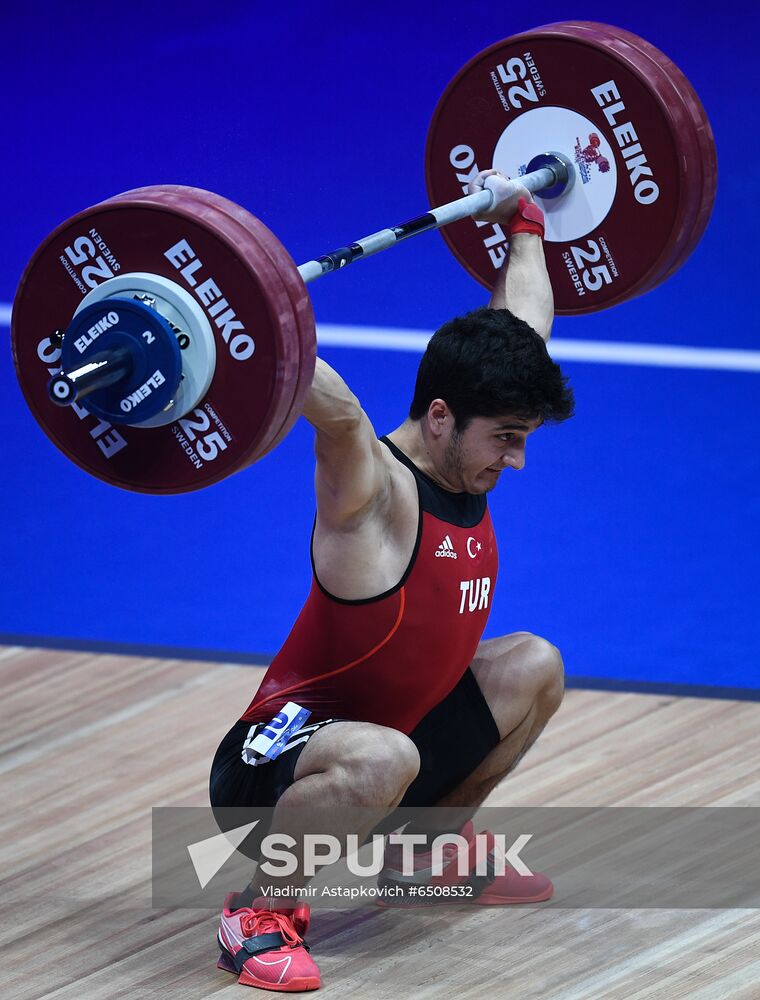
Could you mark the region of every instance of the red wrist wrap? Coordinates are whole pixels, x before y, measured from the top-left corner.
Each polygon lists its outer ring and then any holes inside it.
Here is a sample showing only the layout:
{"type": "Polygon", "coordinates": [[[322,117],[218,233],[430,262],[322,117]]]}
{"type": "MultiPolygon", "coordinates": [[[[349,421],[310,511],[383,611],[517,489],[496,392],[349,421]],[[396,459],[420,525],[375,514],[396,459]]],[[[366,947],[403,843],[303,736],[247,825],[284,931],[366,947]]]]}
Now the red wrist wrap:
{"type": "Polygon", "coordinates": [[[534,203],[528,202],[525,198],[520,198],[518,204],[518,211],[513,215],[508,224],[510,235],[513,236],[519,233],[528,233],[537,235],[543,239],[545,231],[543,211],[534,203]]]}

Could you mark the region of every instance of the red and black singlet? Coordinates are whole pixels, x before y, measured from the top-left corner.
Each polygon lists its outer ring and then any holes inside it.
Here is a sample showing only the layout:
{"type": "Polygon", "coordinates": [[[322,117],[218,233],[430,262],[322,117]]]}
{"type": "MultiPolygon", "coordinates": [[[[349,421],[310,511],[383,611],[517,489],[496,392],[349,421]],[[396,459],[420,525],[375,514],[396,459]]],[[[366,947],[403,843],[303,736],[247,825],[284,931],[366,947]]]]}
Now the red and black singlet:
{"type": "Polygon", "coordinates": [[[290,700],[312,711],[310,723],[329,718],[372,722],[410,733],[419,721],[455,687],[473,658],[488,618],[497,576],[498,560],[495,538],[485,495],[447,492],[423,473],[388,438],[381,439],[395,457],[413,472],[417,485],[420,514],[416,545],[406,572],[394,588],[374,598],[352,601],[335,598],[320,585],[315,569],[310,594],[281,650],[273,660],[255,696],[242,718],[253,723],[270,720],[290,700]]]}

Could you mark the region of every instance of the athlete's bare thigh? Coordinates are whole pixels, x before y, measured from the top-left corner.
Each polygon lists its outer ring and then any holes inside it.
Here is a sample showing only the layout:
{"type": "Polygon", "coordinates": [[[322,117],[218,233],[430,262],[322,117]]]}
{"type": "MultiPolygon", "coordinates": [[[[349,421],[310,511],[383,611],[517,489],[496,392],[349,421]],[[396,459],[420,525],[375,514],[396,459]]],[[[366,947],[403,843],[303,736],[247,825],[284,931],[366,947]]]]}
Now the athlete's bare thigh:
{"type": "Polygon", "coordinates": [[[299,780],[311,774],[323,773],[336,768],[356,773],[357,781],[361,779],[361,772],[366,772],[367,768],[375,769],[391,767],[398,764],[403,771],[420,766],[417,751],[411,740],[402,733],[391,728],[370,723],[349,721],[337,721],[321,728],[311,737],[300,754],[294,770],[294,780],[299,780]]]}

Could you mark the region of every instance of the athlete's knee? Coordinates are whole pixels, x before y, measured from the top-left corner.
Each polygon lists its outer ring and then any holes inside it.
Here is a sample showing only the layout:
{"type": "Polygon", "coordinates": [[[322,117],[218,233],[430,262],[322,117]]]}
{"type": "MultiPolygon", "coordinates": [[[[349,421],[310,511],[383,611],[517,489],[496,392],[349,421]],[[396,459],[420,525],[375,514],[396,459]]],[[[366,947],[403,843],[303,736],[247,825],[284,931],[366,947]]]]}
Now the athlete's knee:
{"type": "Polygon", "coordinates": [[[539,636],[528,633],[521,645],[525,646],[526,683],[530,686],[543,711],[552,714],[558,709],[564,695],[564,669],[563,660],[559,649],[547,640],[539,636]]]}
{"type": "Polygon", "coordinates": [[[419,771],[420,759],[416,746],[405,734],[390,728],[374,726],[362,733],[335,763],[335,769],[352,789],[354,797],[358,803],[368,805],[382,804],[394,802],[405,790],[419,771]]]}

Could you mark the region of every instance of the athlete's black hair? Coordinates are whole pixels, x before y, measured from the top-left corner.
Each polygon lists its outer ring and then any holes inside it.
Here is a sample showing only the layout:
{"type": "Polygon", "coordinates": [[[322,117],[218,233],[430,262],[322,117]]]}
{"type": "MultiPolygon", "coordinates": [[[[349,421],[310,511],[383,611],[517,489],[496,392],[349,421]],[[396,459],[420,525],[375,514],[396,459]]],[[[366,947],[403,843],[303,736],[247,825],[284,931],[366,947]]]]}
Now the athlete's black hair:
{"type": "Polygon", "coordinates": [[[559,367],[550,357],[543,339],[526,323],[506,309],[481,308],[445,323],[430,340],[419,366],[414,395],[408,415],[417,421],[425,415],[432,400],[439,398],[445,401],[454,415],[456,430],[463,431],[475,416],[492,417],[511,415],[527,420],[539,419],[543,422],[560,422],[572,416],[574,405],[573,393],[559,367]]]}

